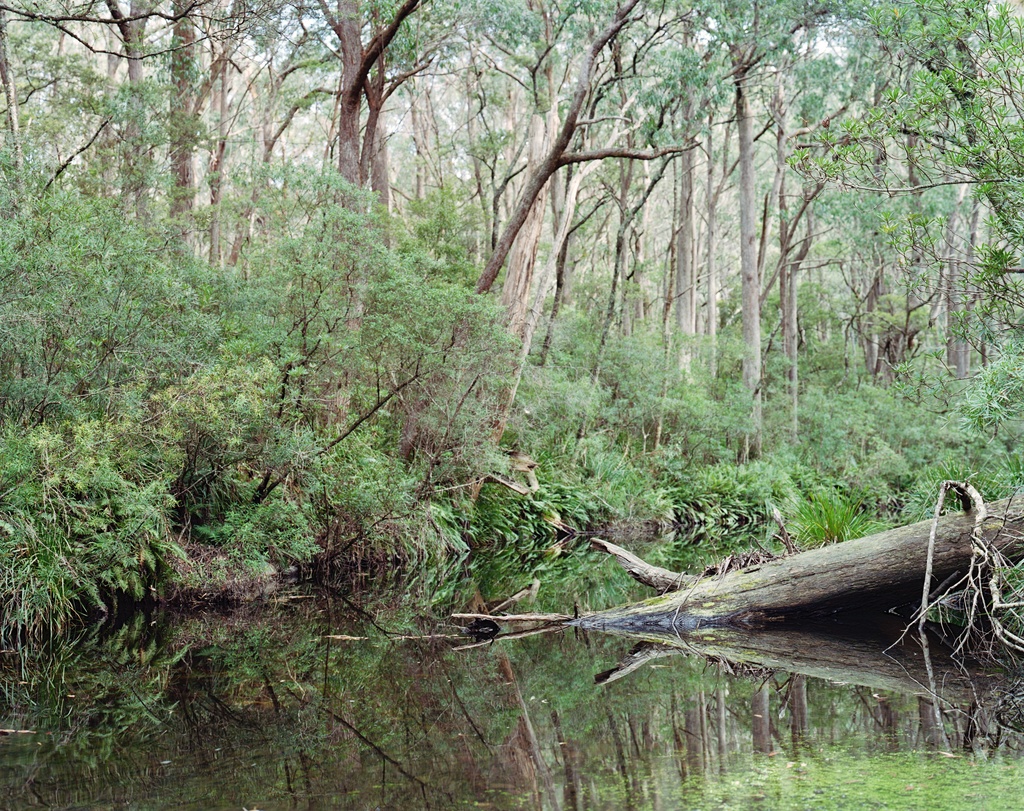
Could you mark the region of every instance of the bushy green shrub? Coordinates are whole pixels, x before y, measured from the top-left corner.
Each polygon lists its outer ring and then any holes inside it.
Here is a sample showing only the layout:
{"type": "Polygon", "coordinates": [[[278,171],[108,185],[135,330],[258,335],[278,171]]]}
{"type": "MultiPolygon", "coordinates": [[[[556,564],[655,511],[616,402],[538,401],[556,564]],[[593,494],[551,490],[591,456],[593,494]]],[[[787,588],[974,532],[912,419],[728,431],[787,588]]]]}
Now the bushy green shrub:
{"type": "Polygon", "coordinates": [[[5,432],[0,438],[0,552],[5,563],[0,569],[0,606],[6,631],[17,626],[37,628],[45,624],[61,629],[82,612],[94,609],[109,610],[120,596],[141,600],[152,586],[171,555],[180,554],[171,531],[173,502],[161,480],[152,478],[125,431],[131,428],[92,421],[55,429],[40,426],[27,433],[5,432]]]}
{"type": "Polygon", "coordinates": [[[689,528],[715,528],[719,530],[737,529],[759,523],[771,515],[772,506],[783,503],[794,496],[795,488],[786,470],[766,461],[759,461],[744,465],[721,464],[698,469],[675,483],[671,491],[679,524],[689,528]]]}
{"type": "MultiPolygon", "coordinates": [[[[907,523],[931,519],[938,499],[940,485],[944,481],[967,481],[975,487],[986,501],[1007,497],[1014,489],[1008,477],[999,474],[988,464],[978,464],[963,456],[951,454],[921,469],[905,496],[902,518],[907,523]]],[[[960,510],[959,499],[946,498],[944,512],[960,510]]]]}
{"type": "Polygon", "coordinates": [[[787,528],[799,546],[807,548],[859,538],[885,529],[887,525],[868,514],[860,501],[827,488],[810,494],[805,498],[799,498],[792,502],[785,514],[787,528]]]}
{"type": "Polygon", "coordinates": [[[212,355],[221,331],[215,307],[219,282],[211,270],[189,256],[168,249],[168,235],[125,220],[122,212],[109,200],[86,200],[72,193],[55,192],[37,196],[25,195],[0,228],[0,421],[34,425],[50,420],[88,419],[116,413],[123,397],[158,388],[164,381],[181,376],[212,355]]]}

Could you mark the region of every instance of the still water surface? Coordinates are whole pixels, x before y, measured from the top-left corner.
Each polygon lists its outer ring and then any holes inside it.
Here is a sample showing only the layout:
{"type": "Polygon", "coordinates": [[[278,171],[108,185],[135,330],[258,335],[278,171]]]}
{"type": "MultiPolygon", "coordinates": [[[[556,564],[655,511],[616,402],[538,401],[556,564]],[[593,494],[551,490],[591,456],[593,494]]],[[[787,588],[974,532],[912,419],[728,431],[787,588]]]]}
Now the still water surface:
{"type": "Polygon", "coordinates": [[[884,653],[894,637],[893,618],[858,619],[838,628],[778,629],[745,637],[715,633],[696,638],[629,638],[569,630],[477,645],[448,625],[309,599],[290,599],[232,614],[146,615],[0,655],[0,751],[0,808],[258,809],[777,809],[1016,809],[1024,807],[1021,714],[1012,680],[1004,674],[956,668],[938,640],[911,640],[884,653]]]}

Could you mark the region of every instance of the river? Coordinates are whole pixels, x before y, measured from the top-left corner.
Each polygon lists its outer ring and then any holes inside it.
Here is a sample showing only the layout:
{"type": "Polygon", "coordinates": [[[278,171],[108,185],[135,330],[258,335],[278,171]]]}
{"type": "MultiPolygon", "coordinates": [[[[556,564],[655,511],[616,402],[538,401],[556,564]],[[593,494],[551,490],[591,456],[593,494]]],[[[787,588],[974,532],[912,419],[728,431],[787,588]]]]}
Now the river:
{"type": "Polygon", "coordinates": [[[894,646],[899,620],[882,616],[811,628],[777,628],[753,634],[631,638],[570,629],[478,643],[430,612],[388,604],[294,594],[232,612],[140,613],[37,644],[14,645],[1,653],[0,808],[150,809],[578,809],[1019,809],[1024,688],[1018,705],[1013,679],[991,668],[958,666],[940,640],[911,637],[894,646]]]}

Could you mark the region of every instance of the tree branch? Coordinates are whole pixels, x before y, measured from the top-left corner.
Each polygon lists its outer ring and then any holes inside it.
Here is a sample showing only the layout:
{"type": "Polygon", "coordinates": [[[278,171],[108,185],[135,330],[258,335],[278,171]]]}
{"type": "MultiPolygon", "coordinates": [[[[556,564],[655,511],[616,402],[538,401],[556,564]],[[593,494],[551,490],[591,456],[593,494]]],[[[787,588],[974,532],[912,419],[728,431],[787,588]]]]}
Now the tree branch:
{"type": "Polygon", "coordinates": [[[560,166],[576,163],[613,158],[621,158],[645,161],[650,161],[663,157],[681,154],[696,148],[696,144],[692,143],[687,145],[680,145],[649,150],[629,148],[605,148],[593,150],[564,153],[560,159],[560,166]]]}
{"type": "Polygon", "coordinates": [[[592,43],[581,66],[574,95],[561,130],[546,157],[527,181],[515,210],[503,233],[476,286],[476,293],[484,293],[490,290],[500,271],[516,237],[521,229],[535,200],[553,173],[561,166],[559,162],[577,129],[579,116],[591,87],[596,61],[601,51],[622,29],[639,0],[627,0],[617,10],[611,22],[592,43]]]}

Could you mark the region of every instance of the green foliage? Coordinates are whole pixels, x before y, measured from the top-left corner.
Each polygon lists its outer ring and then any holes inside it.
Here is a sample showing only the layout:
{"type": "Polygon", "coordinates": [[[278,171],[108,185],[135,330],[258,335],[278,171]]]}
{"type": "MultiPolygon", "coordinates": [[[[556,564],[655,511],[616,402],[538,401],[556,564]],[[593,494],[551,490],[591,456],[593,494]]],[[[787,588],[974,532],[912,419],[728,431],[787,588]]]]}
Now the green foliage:
{"type": "MultiPolygon", "coordinates": [[[[938,461],[920,469],[912,485],[907,492],[901,518],[908,523],[929,519],[933,516],[939,493],[940,484],[944,481],[966,481],[972,484],[988,502],[1009,496],[1015,486],[1015,467],[1020,464],[1016,454],[1004,457],[1006,467],[1002,472],[992,464],[977,464],[960,455],[948,455],[938,461]]],[[[961,509],[959,500],[947,496],[944,512],[955,512],[961,509]]]]}
{"type": "Polygon", "coordinates": [[[172,535],[215,548],[209,560],[229,558],[258,569],[328,555],[363,553],[413,560],[465,550],[458,534],[427,520],[423,532],[407,533],[431,515],[431,493],[471,480],[500,456],[489,441],[495,401],[485,395],[507,375],[514,352],[493,306],[463,285],[468,271],[439,240],[459,225],[438,212],[437,225],[390,248],[389,224],[336,179],[291,173],[278,193],[263,196],[261,217],[276,233],[246,254],[244,272],[217,272],[167,247],[169,237],[152,227],[125,222],[117,205],[67,194],[23,195],[0,239],[0,418],[7,456],[47,460],[45,476],[27,463],[6,467],[0,501],[6,542],[19,553],[0,590],[12,624],[64,623],[83,606],[109,604],[119,593],[139,600],[157,580],[172,535]],[[106,443],[118,443],[118,455],[104,450],[106,443]]]}
{"type": "Polygon", "coordinates": [[[119,596],[140,601],[156,583],[170,555],[180,554],[171,534],[172,502],[161,482],[152,480],[126,434],[110,424],[90,421],[56,431],[42,426],[25,433],[6,431],[0,439],[0,552],[6,563],[0,570],[0,600],[6,632],[17,626],[38,629],[44,624],[61,629],[84,610],[109,610],[119,596]]]}
{"type": "Polygon", "coordinates": [[[959,407],[960,412],[969,427],[980,433],[995,431],[1001,428],[1019,427],[1024,414],[1024,347],[1015,343],[1004,348],[1003,352],[976,375],[967,388],[959,407]]]}
{"type": "Polygon", "coordinates": [[[86,200],[74,194],[23,195],[16,207],[8,208],[9,188],[0,191],[0,211],[13,210],[0,231],[0,390],[0,420],[28,425],[116,413],[120,401],[185,372],[212,349],[218,339],[218,320],[211,310],[216,280],[200,263],[168,249],[166,235],[126,221],[117,207],[104,200],[86,200]]]}
{"type": "Polygon", "coordinates": [[[786,525],[798,545],[806,548],[863,537],[885,529],[887,525],[871,517],[860,502],[833,490],[814,492],[805,500],[798,500],[788,511],[786,525]]]}
{"type": "Polygon", "coordinates": [[[675,483],[672,493],[678,521],[682,526],[727,531],[758,524],[770,516],[772,507],[794,497],[793,483],[785,470],[765,460],[742,465],[719,464],[694,471],[684,479],[675,483]]]}

